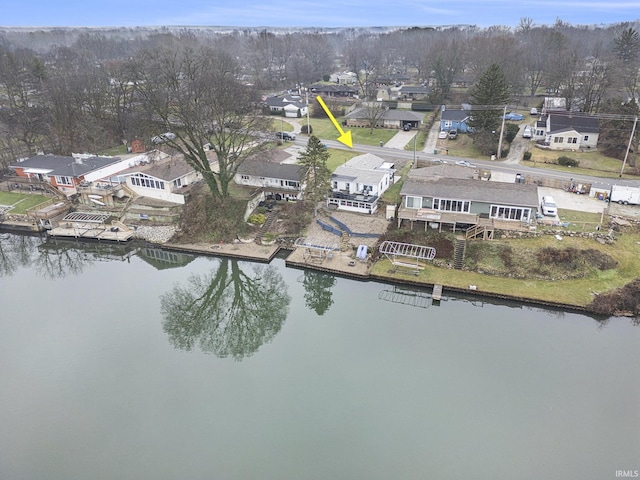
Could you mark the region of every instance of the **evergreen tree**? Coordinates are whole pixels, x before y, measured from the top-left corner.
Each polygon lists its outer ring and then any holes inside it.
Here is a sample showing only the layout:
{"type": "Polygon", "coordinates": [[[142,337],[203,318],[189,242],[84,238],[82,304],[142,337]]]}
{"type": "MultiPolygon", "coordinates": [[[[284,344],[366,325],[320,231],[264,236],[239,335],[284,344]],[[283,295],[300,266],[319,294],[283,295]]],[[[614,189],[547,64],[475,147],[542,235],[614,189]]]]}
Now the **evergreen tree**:
{"type": "Polygon", "coordinates": [[[304,184],[304,195],[306,199],[313,202],[314,206],[314,216],[317,216],[317,204],[325,199],[331,187],[331,173],[326,165],[330,155],[327,149],[316,136],[312,135],[309,139],[306,150],[301,153],[298,158],[299,164],[307,167],[301,171],[301,184],[304,184]]]}
{"type": "Polygon", "coordinates": [[[499,146],[499,133],[502,113],[509,98],[509,90],[506,78],[499,65],[493,63],[479,78],[470,91],[472,108],[470,125],[474,132],[474,145],[485,155],[497,154],[499,146]]]}
{"type": "Polygon", "coordinates": [[[501,122],[501,115],[504,107],[507,103],[509,99],[509,87],[506,78],[499,65],[493,63],[479,78],[470,91],[471,99],[471,105],[478,108],[473,108],[471,124],[475,131],[480,133],[483,132],[496,130],[501,122]]]}

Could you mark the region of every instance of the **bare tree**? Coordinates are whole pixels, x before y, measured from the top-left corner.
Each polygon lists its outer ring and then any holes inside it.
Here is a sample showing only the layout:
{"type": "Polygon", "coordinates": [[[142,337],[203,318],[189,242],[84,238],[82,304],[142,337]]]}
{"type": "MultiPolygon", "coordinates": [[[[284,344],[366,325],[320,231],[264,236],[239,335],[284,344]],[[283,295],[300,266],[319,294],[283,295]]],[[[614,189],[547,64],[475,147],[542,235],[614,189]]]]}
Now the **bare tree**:
{"type": "Polygon", "coordinates": [[[262,132],[269,130],[268,119],[263,118],[257,105],[257,96],[253,90],[238,81],[238,66],[234,59],[225,53],[202,47],[195,50],[189,48],[177,50],[159,49],[147,52],[143,56],[137,76],[139,91],[149,113],[149,121],[162,131],[170,130],[176,133],[175,139],[166,139],[168,144],[184,155],[186,161],[201,174],[215,197],[224,198],[229,195],[229,187],[239,166],[249,157],[264,149],[269,140],[262,132]],[[215,165],[211,164],[205,149],[207,143],[216,156],[215,165]]]}

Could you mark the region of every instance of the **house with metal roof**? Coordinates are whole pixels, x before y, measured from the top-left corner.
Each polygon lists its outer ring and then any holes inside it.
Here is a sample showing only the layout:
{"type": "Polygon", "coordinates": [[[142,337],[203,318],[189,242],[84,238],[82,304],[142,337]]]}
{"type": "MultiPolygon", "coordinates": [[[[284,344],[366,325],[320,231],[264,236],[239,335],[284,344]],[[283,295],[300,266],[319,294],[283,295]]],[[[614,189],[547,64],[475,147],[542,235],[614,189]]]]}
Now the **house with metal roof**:
{"type": "Polygon", "coordinates": [[[486,234],[491,238],[495,229],[513,230],[530,229],[535,221],[538,204],[538,195],[537,186],[521,183],[498,182],[481,180],[476,169],[468,167],[453,167],[457,172],[452,171],[452,166],[439,165],[434,167],[429,167],[411,170],[403,184],[400,194],[401,199],[397,214],[398,227],[408,223],[411,229],[415,227],[426,229],[464,229],[486,234]]]}
{"type": "Polygon", "coordinates": [[[279,148],[268,152],[259,154],[245,160],[238,168],[234,178],[235,184],[260,188],[265,198],[273,198],[277,200],[301,200],[304,187],[302,180],[305,167],[296,163],[296,159],[289,153],[279,148]]]}
{"type": "Polygon", "coordinates": [[[343,165],[337,167],[331,177],[332,191],[327,201],[327,207],[336,209],[360,213],[372,214],[376,212],[380,196],[395,182],[395,164],[378,156],[371,154],[365,154],[352,158],[343,165]]]}
{"type": "Polygon", "coordinates": [[[402,85],[398,92],[398,97],[404,100],[422,99],[426,98],[430,91],[428,87],[420,85],[402,85]]]}

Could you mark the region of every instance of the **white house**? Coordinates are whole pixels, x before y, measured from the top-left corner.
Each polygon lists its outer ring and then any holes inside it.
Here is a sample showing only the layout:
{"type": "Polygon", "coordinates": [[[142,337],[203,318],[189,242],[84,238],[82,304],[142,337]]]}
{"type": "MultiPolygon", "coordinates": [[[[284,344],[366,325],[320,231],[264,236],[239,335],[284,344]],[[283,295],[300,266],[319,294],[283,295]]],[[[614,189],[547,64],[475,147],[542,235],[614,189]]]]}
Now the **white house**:
{"type": "Polygon", "coordinates": [[[379,197],[395,182],[395,164],[373,154],[365,154],[353,158],[337,168],[332,175],[332,194],[327,200],[327,206],[341,210],[371,214],[377,210],[379,197]]]}
{"type": "Polygon", "coordinates": [[[156,199],[178,204],[185,204],[185,194],[189,185],[202,179],[201,174],[195,171],[193,167],[188,164],[180,154],[151,161],[148,163],[143,161],[138,166],[134,166],[121,175],[125,180],[127,187],[140,196],[156,199]]]}
{"type": "Polygon", "coordinates": [[[544,145],[553,150],[572,150],[570,151],[596,149],[599,137],[599,127],[598,118],[580,113],[558,111],[549,113],[546,119],[546,124],[544,145]]]}

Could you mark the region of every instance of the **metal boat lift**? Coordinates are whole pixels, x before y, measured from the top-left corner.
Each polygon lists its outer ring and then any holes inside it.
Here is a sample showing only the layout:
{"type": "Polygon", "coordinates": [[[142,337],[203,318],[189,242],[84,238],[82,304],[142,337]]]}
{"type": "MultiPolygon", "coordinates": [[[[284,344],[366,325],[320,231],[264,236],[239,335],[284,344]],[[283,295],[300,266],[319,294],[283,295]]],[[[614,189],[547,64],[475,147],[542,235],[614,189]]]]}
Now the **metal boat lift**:
{"type": "Polygon", "coordinates": [[[379,252],[385,255],[395,267],[394,272],[400,267],[412,269],[416,275],[424,266],[419,262],[433,260],[436,254],[436,249],[432,247],[389,241],[383,241],[379,247],[379,252]]]}
{"type": "Polygon", "coordinates": [[[303,237],[295,239],[294,246],[303,248],[303,257],[305,261],[309,261],[315,263],[322,263],[325,259],[329,259],[333,258],[333,252],[339,251],[339,245],[334,243],[311,239],[303,237]]]}

